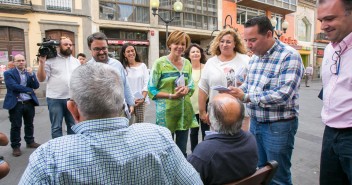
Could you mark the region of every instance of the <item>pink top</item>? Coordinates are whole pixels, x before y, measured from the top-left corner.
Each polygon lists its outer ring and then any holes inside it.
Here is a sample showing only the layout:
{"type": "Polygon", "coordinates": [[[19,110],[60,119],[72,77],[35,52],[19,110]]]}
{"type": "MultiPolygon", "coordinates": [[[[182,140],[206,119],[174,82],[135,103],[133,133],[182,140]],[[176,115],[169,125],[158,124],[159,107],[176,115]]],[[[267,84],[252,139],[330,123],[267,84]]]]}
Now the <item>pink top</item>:
{"type": "Polygon", "coordinates": [[[331,43],[326,47],[324,56],[322,64],[322,78],[324,91],[323,94],[323,106],[321,114],[323,123],[330,127],[337,128],[343,128],[352,127],[352,33],[351,33],[343,39],[340,43],[331,43]],[[335,52],[340,50],[341,54],[340,67],[338,75],[332,74],[335,70],[335,61],[332,60],[332,57],[337,58],[335,52]]]}

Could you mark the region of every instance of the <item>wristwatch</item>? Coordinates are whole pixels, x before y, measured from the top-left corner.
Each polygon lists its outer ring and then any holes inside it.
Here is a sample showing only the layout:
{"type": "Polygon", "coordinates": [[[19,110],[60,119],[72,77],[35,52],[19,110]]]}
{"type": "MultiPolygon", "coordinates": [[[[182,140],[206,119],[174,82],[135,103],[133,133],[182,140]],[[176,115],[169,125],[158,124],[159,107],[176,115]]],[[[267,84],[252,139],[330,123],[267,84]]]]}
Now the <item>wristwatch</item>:
{"type": "Polygon", "coordinates": [[[248,94],[244,94],[242,101],[243,102],[247,102],[248,100],[248,94]]]}

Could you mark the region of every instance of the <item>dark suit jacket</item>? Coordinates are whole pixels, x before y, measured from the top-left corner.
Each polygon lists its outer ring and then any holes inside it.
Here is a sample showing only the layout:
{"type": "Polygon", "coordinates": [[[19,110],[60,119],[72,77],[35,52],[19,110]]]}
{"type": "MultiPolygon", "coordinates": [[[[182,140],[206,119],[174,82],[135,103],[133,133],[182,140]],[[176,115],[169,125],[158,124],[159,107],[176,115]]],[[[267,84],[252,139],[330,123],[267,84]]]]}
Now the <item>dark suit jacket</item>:
{"type": "Polygon", "coordinates": [[[25,93],[29,94],[34,102],[35,106],[38,106],[39,104],[38,100],[33,90],[39,88],[39,83],[36,77],[36,75],[30,76],[26,71],[27,82],[26,86],[23,86],[19,83],[21,82],[20,75],[17,69],[16,68],[12,69],[11,69],[4,72],[4,78],[7,90],[7,93],[3,104],[3,108],[9,110],[15,107],[17,103],[20,93],[25,93]]]}

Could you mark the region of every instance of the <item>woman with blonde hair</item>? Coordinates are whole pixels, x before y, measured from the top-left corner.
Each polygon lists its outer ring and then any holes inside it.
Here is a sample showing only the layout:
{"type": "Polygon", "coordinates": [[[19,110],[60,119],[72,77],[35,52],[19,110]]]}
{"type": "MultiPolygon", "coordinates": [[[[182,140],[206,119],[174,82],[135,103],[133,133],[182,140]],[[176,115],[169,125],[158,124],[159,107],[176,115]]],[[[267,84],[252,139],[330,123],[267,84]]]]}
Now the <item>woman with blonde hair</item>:
{"type": "Polygon", "coordinates": [[[182,55],[190,44],[190,37],[184,32],[176,30],[170,34],[167,40],[167,46],[170,50],[170,54],[166,56],[161,57],[154,62],[148,86],[148,91],[149,97],[155,101],[156,105],[156,124],[166,127],[171,131],[173,138],[176,134],[176,143],[186,158],[186,151],[188,136],[188,130],[191,128],[198,127],[190,99],[194,91],[194,84],[192,78],[192,66],[189,60],[182,57],[182,55]]]}
{"type": "MultiPolygon", "coordinates": [[[[205,65],[202,75],[201,79],[198,85],[199,87],[199,96],[198,100],[199,104],[199,110],[200,118],[203,122],[207,122],[206,115],[206,102],[209,97],[209,102],[212,101],[213,97],[217,95],[219,91],[212,89],[216,86],[221,86],[225,87],[234,86],[240,86],[243,82],[246,76],[248,69],[249,58],[246,54],[247,51],[239,34],[232,29],[225,29],[220,32],[214,39],[210,47],[210,51],[213,57],[210,58],[205,65]]],[[[249,120],[249,116],[246,116],[243,127],[244,130],[248,130],[249,120]]]]}

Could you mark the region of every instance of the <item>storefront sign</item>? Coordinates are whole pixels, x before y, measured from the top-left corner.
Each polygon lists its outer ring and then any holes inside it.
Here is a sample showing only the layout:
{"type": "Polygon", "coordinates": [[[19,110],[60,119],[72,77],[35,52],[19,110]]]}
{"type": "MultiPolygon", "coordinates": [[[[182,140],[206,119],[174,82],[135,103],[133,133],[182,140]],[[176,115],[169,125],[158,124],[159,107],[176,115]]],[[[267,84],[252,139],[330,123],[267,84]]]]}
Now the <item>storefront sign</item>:
{"type": "Polygon", "coordinates": [[[122,45],[126,43],[130,43],[134,45],[147,45],[148,47],[149,43],[149,40],[141,40],[143,41],[135,40],[108,40],[108,44],[115,45],[122,45]]]}
{"type": "Polygon", "coordinates": [[[324,54],[324,50],[322,49],[318,49],[317,52],[318,57],[319,56],[323,56],[324,54]]]}

